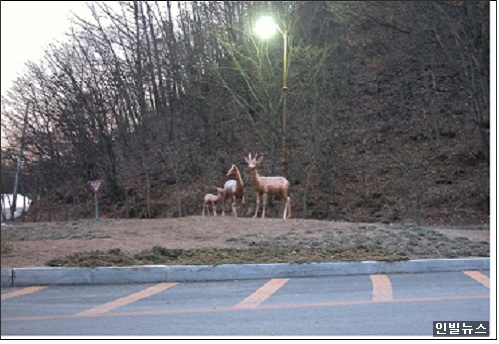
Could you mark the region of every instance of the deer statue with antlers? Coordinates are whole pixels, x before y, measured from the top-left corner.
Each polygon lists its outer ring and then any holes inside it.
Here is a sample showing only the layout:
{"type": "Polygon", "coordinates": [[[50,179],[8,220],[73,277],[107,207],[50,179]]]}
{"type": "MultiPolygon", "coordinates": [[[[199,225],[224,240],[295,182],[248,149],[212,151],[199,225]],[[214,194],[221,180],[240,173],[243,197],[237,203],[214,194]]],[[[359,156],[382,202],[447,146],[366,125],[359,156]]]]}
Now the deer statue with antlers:
{"type": "Polygon", "coordinates": [[[234,177],[235,179],[228,180],[224,185],[224,195],[222,203],[222,216],[226,215],[225,214],[225,202],[230,196],[232,199],[232,208],[233,216],[237,218],[237,211],[236,202],[238,198],[241,199],[240,209],[242,213],[244,202],[244,183],[239,170],[236,165],[232,165],[231,169],[227,172],[226,177],[234,177]]]}
{"type": "Polygon", "coordinates": [[[257,217],[260,203],[260,196],[262,196],[263,202],[263,207],[262,218],[266,217],[265,216],[266,204],[268,195],[275,196],[281,196],[285,204],[283,219],[291,217],[291,200],[288,196],[288,192],[290,184],[286,178],[278,176],[276,177],[262,177],[258,174],[257,167],[263,159],[263,157],[257,160],[257,153],[253,159],[250,152],[249,155],[245,160],[251,170],[251,174],[252,182],[256,192],[256,209],[254,217],[257,217]]]}
{"type": "Polygon", "coordinates": [[[223,198],[224,189],[220,188],[217,187],[217,194],[216,196],[212,194],[206,194],[204,197],[204,201],[202,213],[202,217],[206,216],[205,215],[205,211],[207,208],[208,212],[208,216],[210,214],[209,209],[209,205],[211,204],[214,216],[217,216],[216,211],[218,201],[223,198]]]}

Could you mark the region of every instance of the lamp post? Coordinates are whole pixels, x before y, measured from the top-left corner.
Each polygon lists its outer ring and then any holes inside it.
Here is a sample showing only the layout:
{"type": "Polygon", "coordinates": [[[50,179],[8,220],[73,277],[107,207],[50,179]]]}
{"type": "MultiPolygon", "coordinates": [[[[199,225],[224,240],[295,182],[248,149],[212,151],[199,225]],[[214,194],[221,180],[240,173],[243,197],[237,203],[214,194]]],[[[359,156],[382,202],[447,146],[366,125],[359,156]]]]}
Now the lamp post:
{"type": "Polygon", "coordinates": [[[282,30],[274,21],[271,17],[262,17],[256,24],[254,29],[256,34],[263,39],[267,39],[273,35],[275,31],[279,31],[283,37],[283,85],[282,89],[283,95],[283,107],[282,130],[282,173],[283,177],[287,177],[287,169],[288,165],[287,158],[286,126],[287,110],[287,98],[286,100],[287,92],[287,39],[288,33],[286,29],[282,30]]]}

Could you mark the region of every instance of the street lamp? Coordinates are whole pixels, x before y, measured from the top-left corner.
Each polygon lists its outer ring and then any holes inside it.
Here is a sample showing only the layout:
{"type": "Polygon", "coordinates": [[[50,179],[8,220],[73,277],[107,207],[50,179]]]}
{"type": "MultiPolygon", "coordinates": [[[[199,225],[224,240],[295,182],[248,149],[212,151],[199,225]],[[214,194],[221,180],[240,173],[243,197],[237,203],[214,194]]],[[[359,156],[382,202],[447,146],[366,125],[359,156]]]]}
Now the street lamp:
{"type": "Polygon", "coordinates": [[[275,22],[271,17],[266,16],[261,18],[256,24],[254,28],[255,33],[262,39],[269,39],[277,30],[283,37],[283,88],[282,87],[283,95],[283,108],[282,149],[282,173],[284,177],[287,177],[287,155],[286,132],[287,103],[286,97],[287,91],[287,39],[288,33],[286,29],[282,30],[275,22]]]}

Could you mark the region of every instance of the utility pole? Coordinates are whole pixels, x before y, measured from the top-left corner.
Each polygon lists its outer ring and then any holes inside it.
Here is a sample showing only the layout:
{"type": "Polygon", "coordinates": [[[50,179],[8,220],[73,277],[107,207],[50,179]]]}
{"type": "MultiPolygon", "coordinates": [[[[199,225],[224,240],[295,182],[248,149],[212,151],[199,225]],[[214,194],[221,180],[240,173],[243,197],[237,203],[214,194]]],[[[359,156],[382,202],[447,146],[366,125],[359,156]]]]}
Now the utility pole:
{"type": "Polygon", "coordinates": [[[287,178],[288,167],[287,154],[287,135],[286,130],[287,130],[286,126],[287,116],[287,76],[288,72],[287,67],[287,47],[288,33],[286,29],[282,33],[284,42],[283,59],[283,111],[282,126],[283,124],[282,131],[283,131],[282,136],[282,173],[283,177],[287,178]]]}
{"type": "Polygon", "coordinates": [[[23,152],[25,136],[26,129],[28,117],[29,101],[28,99],[25,114],[21,140],[20,144],[20,148],[19,155],[17,161],[17,167],[14,184],[13,194],[13,198],[11,208],[11,221],[14,221],[14,216],[17,206],[17,192],[19,180],[19,176],[21,169],[21,167],[23,152]]]}
{"type": "Polygon", "coordinates": [[[274,21],[271,17],[263,17],[255,24],[255,33],[264,39],[268,38],[277,30],[283,37],[283,85],[282,89],[283,103],[282,128],[282,176],[286,178],[288,170],[287,147],[287,135],[286,131],[287,113],[287,85],[288,67],[287,58],[288,32],[286,26],[283,31],[274,21]]]}

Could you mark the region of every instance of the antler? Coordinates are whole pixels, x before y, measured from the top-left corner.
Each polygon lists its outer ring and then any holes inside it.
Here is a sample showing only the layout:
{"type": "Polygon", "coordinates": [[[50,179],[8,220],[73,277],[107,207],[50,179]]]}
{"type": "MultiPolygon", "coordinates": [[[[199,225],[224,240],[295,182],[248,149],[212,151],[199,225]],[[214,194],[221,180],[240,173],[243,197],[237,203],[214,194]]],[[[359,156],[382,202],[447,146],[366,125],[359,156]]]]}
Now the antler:
{"type": "Polygon", "coordinates": [[[255,153],[255,157],[254,155],[253,159],[250,152],[247,159],[245,156],[245,161],[247,164],[251,164],[251,162],[253,162],[255,166],[260,164],[262,162],[263,158],[264,157],[259,157],[261,158],[257,160],[258,156],[258,153],[255,153]]]}

